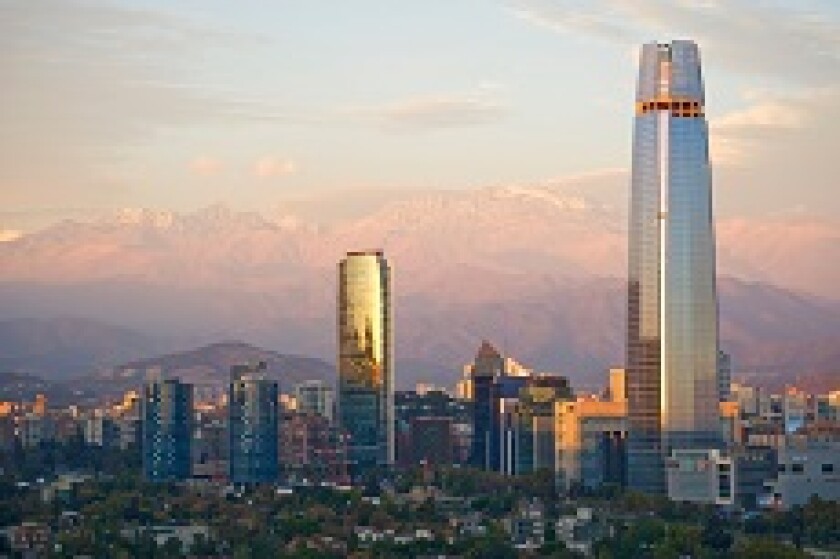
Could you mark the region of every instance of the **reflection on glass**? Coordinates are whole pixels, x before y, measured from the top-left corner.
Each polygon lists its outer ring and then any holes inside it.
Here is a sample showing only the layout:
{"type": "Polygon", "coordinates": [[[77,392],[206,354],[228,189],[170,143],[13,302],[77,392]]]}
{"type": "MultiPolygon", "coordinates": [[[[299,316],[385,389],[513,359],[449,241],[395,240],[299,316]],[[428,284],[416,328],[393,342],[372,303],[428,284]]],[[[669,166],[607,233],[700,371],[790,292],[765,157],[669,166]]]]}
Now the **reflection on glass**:
{"type": "Polygon", "coordinates": [[[393,402],[393,355],[391,301],[391,270],[381,251],[349,252],[339,265],[338,298],[338,331],[339,421],[350,436],[348,451],[351,464],[357,471],[371,466],[392,464],[394,459],[393,402]]]}
{"type": "Polygon", "coordinates": [[[676,41],[666,44],[645,44],[641,52],[634,127],[629,243],[627,377],[629,425],[628,483],[633,488],[649,492],[665,491],[664,456],[674,448],[709,448],[717,445],[717,305],[715,279],[715,253],[711,198],[711,173],[708,156],[708,128],[704,113],[704,93],[698,47],[692,41],[676,41]]]}

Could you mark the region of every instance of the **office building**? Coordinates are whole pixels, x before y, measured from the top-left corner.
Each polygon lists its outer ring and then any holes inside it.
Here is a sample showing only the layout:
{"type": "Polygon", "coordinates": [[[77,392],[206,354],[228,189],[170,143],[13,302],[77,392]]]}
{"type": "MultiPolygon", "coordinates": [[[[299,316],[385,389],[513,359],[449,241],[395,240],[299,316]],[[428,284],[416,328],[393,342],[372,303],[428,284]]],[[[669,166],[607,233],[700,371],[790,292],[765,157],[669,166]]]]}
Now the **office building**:
{"type": "Polygon", "coordinates": [[[392,291],[392,270],[381,250],[350,252],[338,265],[338,425],[349,435],[348,450],[351,471],[354,475],[372,467],[393,465],[395,454],[394,427],[394,377],[392,291]]]}
{"type": "Polygon", "coordinates": [[[192,385],[183,383],[176,379],[166,379],[157,373],[144,385],[141,407],[142,429],[142,456],[144,477],[150,481],[175,481],[190,477],[193,400],[192,385]]]}
{"type": "Polygon", "coordinates": [[[278,442],[279,402],[278,383],[267,377],[267,366],[264,361],[256,364],[236,365],[231,368],[228,409],[229,455],[229,477],[231,482],[246,484],[275,482],[278,475],[278,442]]]}
{"type": "Polygon", "coordinates": [[[83,419],[82,424],[82,432],[85,443],[90,446],[107,447],[115,447],[119,445],[119,438],[120,436],[117,423],[111,418],[106,416],[98,410],[91,415],[83,419]]]}
{"type": "Polygon", "coordinates": [[[669,499],[676,501],[718,505],[733,505],[735,501],[735,478],[732,458],[723,454],[719,449],[674,449],[666,463],[668,495],[669,499]]]}
{"type": "Polygon", "coordinates": [[[483,341],[471,366],[467,367],[473,399],[473,431],[471,463],[475,467],[511,475],[527,473],[542,469],[554,470],[554,401],[571,399],[572,394],[567,378],[559,375],[533,372],[510,358],[506,358],[489,342],[483,341]]]}
{"type": "Polygon", "coordinates": [[[410,420],[406,447],[402,457],[401,463],[411,467],[421,465],[451,466],[454,462],[455,452],[455,443],[453,433],[453,421],[451,417],[439,416],[418,416],[410,420]]]}
{"type": "Polygon", "coordinates": [[[626,486],[626,478],[627,401],[603,401],[580,398],[575,401],[560,400],[555,403],[554,416],[555,425],[556,471],[559,482],[567,489],[577,486],[594,489],[606,484],[626,486]]]}
{"type": "Polygon", "coordinates": [[[611,368],[609,371],[609,376],[608,399],[615,402],[627,402],[626,369],[622,368],[611,368]]]}
{"type": "Polygon", "coordinates": [[[331,421],[334,419],[335,397],[335,392],[333,387],[322,381],[318,380],[310,380],[297,384],[294,389],[296,404],[296,411],[303,413],[317,414],[331,421]]]}
{"type": "Polygon", "coordinates": [[[432,389],[423,392],[413,391],[399,391],[395,393],[396,439],[396,460],[402,466],[409,466],[417,463],[414,457],[425,452],[422,448],[424,441],[417,441],[423,435],[418,429],[427,432],[436,428],[443,422],[448,422],[450,431],[448,437],[441,435],[443,442],[451,447],[451,451],[445,448],[442,452],[451,454],[451,463],[464,464],[468,461],[472,431],[472,406],[470,402],[458,399],[439,389],[432,389]],[[434,419],[433,425],[420,424],[416,426],[415,421],[420,419],[434,419]]]}
{"type": "Polygon", "coordinates": [[[281,465],[284,475],[289,481],[328,481],[339,483],[347,483],[347,473],[346,438],[339,428],[319,413],[294,411],[283,413],[281,433],[280,457],[281,465]]]}
{"type": "Polygon", "coordinates": [[[732,369],[732,360],[730,354],[719,349],[717,366],[718,370],[718,383],[719,399],[721,402],[730,400],[731,395],[732,369]]]}
{"type": "Polygon", "coordinates": [[[627,351],[627,384],[629,424],[628,483],[635,490],[662,494],[666,492],[664,462],[673,449],[716,448],[719,444],[718,409],[718,327],[710,164],[708,152],[708,127],[704,113],[704,90],[698,46],[690,41],[679,40],[664,44],[652,43],[642,46],[636,97],[636,112],[634,124],[629,243],[627,351]]]}
{"type": "Polygon", "coordinates": [[[827,437],[819,436],[787,437],[786,441],[778,450],[778,469],[777,478],[767,483],[768,494],[762,503],[769,507],[787,510],[794,506],[807,504],[811,499],[816,497],[825,501],[840,501],[840,435],[835,425],[829,429],[834,432],[827,437]]]}

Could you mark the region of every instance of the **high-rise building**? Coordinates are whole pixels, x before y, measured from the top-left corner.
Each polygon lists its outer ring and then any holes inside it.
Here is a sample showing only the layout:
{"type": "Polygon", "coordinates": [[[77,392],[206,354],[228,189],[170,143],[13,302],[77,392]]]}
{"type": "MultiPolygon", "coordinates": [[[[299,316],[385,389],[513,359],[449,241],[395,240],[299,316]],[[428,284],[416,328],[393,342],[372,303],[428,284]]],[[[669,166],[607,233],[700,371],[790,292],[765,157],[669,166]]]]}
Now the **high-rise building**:
{"type": "Polygon", "coordinates": [[[717,368],[718,376],[718,381],[719,399],[721,402],[729,400],[731,396],[732,368],[732,360],[730,354],[721,350],[720,350],[718,354],[717,368]]]}
{"type": "Polygon", "coordinates": [[[559,375],[533,372],[510,358],[506,358],[489,342],[483,341],[477,353],[474,363],[466,368],[473,394],[473,431],[471,464],[477,468],[501,472],[508,475],[527,473],[542,469],[554,469],[554,439],[553,410],[554,402],[559,399],[570,399],[572,395],[567,378],[559,375]]]}
{"type": "Polygon", "coordinates": [[[256,364],[236,365],[231,368],[231,374],[228,409],[229,453],[229,480],[234,483],[269,483],[275,481],[278,475],[279,397],[277,382],[267,377],[267,366],[264,361],[256,364]]]}
{"type": "Polygon", "coordinates": [[[183,383],[176,379],[164,379],[161,375],[157,375],[145,384],[141,404],[142,428],[142,459],[144,476],[149,481],[172,481],[185,479],[190,476],[193,402],[192,385],[183,383]]]}
{"type": "Polygon", "coordinates": [[[323,381],[317,380],[309,380],[295,385],[296,412],[303,413],[318,414],[332,422],[334,418],[335,394],[334,388],[323,381]]]}
{"type": "Polygon", "coordinates": [[[718,328],[710,165],[708,149],[708,127],[704,114],[704,94],[699,51],[695,42],[679,40],[664,44],[646,43],[641,50],[634,125],[629,244],[627,379],[629,425],[628,483],[633,489],[661,494],[665,492],[664,461],[673,449],[714,448],[718,443],[718,385],[717,380],[718,328]]]}
{"type": "Polygon", "coordinates": [[[371,467],[393,465],[395,456],[394,415],[394,379],[392,293],[392,270],[381,250],[349,252],[338,265],[338,410],[339,424],[348,435],[348,454],[351,470],[354,474],[371,467]]]}

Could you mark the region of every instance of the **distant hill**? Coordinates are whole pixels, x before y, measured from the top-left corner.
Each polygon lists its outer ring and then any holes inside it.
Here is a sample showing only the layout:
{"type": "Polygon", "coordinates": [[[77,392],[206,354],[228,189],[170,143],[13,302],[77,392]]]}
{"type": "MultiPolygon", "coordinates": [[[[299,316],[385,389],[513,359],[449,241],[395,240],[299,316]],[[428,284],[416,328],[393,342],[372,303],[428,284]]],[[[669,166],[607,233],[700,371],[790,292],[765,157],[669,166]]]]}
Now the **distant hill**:
{"type": "Polygon", "coordinates": [[[290,392],[294,384],[307,380],[316,379],[331,383],[335,380],[334,366],[320,359],[302,356],[282,354],[237,341],[227,341],[208,345],[195,349],[134,361],[92,374],[77,380],[77,384],[98,385],[100,392],[118,393],[141,384],[145,381],[148,369],[159,368],[169,375],[198,386],[224,387],[228,382],[231,365],[261,361],[267,362],[267,375],[278,381],[282,391],[290,392]]]}

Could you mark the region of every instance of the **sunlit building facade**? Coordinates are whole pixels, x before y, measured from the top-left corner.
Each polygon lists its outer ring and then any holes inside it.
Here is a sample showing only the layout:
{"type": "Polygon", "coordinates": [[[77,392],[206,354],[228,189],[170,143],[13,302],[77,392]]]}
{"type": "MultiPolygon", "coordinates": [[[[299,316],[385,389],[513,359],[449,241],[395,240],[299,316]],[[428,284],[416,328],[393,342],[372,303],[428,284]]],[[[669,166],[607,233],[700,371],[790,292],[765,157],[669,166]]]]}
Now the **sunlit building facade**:
{"type": "Polygon", "coordinates": [[[712,215],[711,176],[708,149],[708,126],[704,114],[704,91],[698,46],[693,42],[680,40],[665,44],[651,43],[643,46],[641,52],[634,126],[629,244],[627,376],[629,426],[628,483],[633,489],[660,494],[666,492],[664,462],[674,449],[713,448],[719,444],[717,363],[718,353],[718,329],[715,272],[715,246],[712,215]]]}
{"type": "Polygon", "coordinates": [[[394,420],[394,383],[392,289],[392,270],[381,250],[350,252],[338,265],[338,422],[348,435],[348,456],[352,473],[357,473],[371,467],[392,465],[395,457],[394,420]]]}

